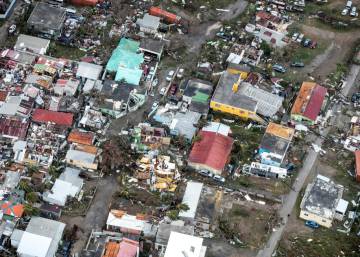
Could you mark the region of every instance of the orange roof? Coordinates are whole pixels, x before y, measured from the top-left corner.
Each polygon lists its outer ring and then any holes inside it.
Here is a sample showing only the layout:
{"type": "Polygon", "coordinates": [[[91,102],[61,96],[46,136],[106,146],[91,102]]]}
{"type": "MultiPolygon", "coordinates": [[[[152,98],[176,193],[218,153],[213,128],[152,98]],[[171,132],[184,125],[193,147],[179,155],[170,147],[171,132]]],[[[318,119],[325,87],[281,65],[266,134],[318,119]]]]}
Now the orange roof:
{"type": "Polygon", "coordinates": [[[291,140],[294,134],[294,129],[274,123],[270,122],[266,130],[266,134],[267,133],[283,138],[287,140],[291,140]]]}
{"type": "Polygon", "coordinates": [[[8,92],[6,91],[0,91],[0,101],[5,102],[6,98],[7,98],[8,92]]]}
{"type": "Polygon", "coordinates": [[[355,177],[356,175],[356,179],[359,183],[360,181],[360,150],[356,150],[355,153],[355,159],[356,173],[355,177]]]}
{"type": "Polygon", "coordinates": [[[75,150],[81,151],[93,154],[96,154],[98,150],[98,148],[94,146],[88,145],[79,144],[75,146],[75,150]]]}
{"type": "Polygon", "coordinates": [[[316,86],[317,84],[314,82],[303,82],[301,88],[291,111],[291,114],[301,114],[305,111],[304,108],[306,108],[307,103],[309,102],[312,91],[316,86]]]}
{"type": "Polygon", "coordinates": [[[112,241],[108,242],[107,242],[105,247],[105,251],[103,257],[116,257],[118,253],[120,248],[120,244],[116,242],[110,242],[112,241]]]}
{"type": "Polygon", "coordinates": [[[2,212],[7,215],[17,217],[22,217],[24,210],[24,206],[21,204],[15,204],[12,202],[7,201],[7,202],[2,203],[0,209],[1,207],[2,212]]]}
{"type": "Polygon", "coordinates": [[[75,130],[72,130],[68,137],[68,141],[70,142],[82,144],[87,145],[92,145],[94,138],[94,133],[90,132],[82,132],[78,130],[74,129],[75,130]]]}

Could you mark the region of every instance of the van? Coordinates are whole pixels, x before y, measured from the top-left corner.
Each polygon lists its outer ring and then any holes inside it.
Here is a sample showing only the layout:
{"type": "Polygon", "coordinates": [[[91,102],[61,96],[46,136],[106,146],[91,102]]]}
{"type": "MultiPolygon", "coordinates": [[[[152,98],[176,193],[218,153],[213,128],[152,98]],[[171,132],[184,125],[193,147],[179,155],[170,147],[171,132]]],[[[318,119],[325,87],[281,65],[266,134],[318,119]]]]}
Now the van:
{"type": "Polygon", "coordinates": [[[350,16],[354,17],[357,16],[357,9],[354,5],[354,7],[352,7],[350,14],[350,16]]]}
{"type": "Polygon", "coordinates": [[[346,8],[351,9],[352,5],[352,1],[348,0],[350,1],[347,1],[346,6],[346,8]]]}

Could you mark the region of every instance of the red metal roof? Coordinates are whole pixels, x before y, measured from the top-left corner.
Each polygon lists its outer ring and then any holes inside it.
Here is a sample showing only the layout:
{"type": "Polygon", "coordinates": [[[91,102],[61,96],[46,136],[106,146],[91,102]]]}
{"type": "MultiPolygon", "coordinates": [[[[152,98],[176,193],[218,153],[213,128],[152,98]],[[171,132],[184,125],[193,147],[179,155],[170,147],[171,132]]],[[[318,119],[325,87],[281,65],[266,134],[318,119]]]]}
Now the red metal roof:
{"type": "Polygon", "coordinates": [[[124,237],[121,243],[120,241],[120,248],[117,257],[136,257],[137,255],[139,244],[137,241],[132,240],[125,238],[124,237]]]}
{"type": "Polygon", "coordinates": [[[356,175],[356,181],[360,182],[360,150],[356,150],[355,153],[355,165],[356,171],[355,169],[356,175]]]}
{"type": "Polygon", "coordinates": [[[12,137],[16,137],[22,139],[26,137],[27,130],[30,122],[26,121],[24,122],[20,120],[2,117],[1,119],[0,117],[0,135],[12,137]]]}
{"type": "Polygon", "coordinates": [[[68,137],[68,141],[70,142],[82,144],[87,145],[92,145],[92,144],[94,140],[94,133],[90,132],[82,132],[78,130],[74,129],[75,130],[72,130],[68,137]]]}
{"type": "Polygon", "coordinates": [[[43,123],[51,122],[56,124],[57,125],[71,127],[73,122],[73,117],[74,115],[70,113],[59,112],[51,111],[43,109],[35,109],[32,115],[32,120],[36,122],[43,123]]]}
{"type": "Polygon", "coordinates": [[[309,101],[303,114],[303,115],[311,120],[316,120],[317,117],[320,112],[325,96],[327,92],[327,89],[319,85],[316,85],[316,86],[313,90],[309,101]]]}
{"type": "Polygon", "coordinates": [[[199,136],[200,134],[201,140],[197,142],[195,142],[189,156],[189,161],[193,163],[203,164],[208,166],[214,169],[221,171],[223,170],[227,162],[232,149],[233,139],[229,137],[213,132],[205,131],[200,131],[199,136]]]}

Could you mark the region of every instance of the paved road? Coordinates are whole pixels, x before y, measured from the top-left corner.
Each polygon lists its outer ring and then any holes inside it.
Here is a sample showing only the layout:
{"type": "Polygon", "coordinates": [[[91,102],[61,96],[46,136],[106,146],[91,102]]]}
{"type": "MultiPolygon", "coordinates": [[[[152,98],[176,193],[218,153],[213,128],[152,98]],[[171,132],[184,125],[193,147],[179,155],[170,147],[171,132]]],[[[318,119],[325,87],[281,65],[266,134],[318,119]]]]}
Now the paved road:
{"type": "Polygon", "coordinates": [[[81,228],[83,232],[79,239],[74,245],[72,251],[74,253],[79,253],[83,249],[92,229],[102,229],[106,221],[109,211],[110,203],[111,205],[112,196],[116,191],[118,189],[118,185],[116,180],[116,176],[109,176],[100,180],[98,186],[96,194],[91,206],[88,211],[84,218],[80,217],[75,217],[73,221],[77,225],[81,228]]]}
{"type": "MultiPolygon", "coordinates": [[[[311,148],[308,152],[307,156],[303,163],[303,166],[299,172],[298,178],[295,182],[293,186],[293,190],[288,194],[284,200],[284,203],[282,207],[279,211],[279,216],[284,220],[283,224],[274,231],[271,235],[265,247],[258,252],[257,257],[271,257],[279,242],[281,238],[287,223],[288,217],[287,215],[292,213],[292,211],[296,203],[297,198],[301,189],[304,185],[305,181],[308,176],[313,170],[318,157],[318,153],[314,152],[311,148]]],[[[349,73],[346,80],[346,83],[341,92],[344,96],[348,96],[359,78],[360,66],[356,65],[352,65],[349,73]]],[[[342,115],[340,110],[341,106],[337,104],[333,106],[333,112],[335,116],[332,120],[331,124],[337,120],[337,116],[342,115]]],[[[314,143],[321,147],[323,140],[318,137],[314,143]]],[[[330,125],[329,128],[324,130],[323,136],[326,136],[329,130],[330,125]]]]}

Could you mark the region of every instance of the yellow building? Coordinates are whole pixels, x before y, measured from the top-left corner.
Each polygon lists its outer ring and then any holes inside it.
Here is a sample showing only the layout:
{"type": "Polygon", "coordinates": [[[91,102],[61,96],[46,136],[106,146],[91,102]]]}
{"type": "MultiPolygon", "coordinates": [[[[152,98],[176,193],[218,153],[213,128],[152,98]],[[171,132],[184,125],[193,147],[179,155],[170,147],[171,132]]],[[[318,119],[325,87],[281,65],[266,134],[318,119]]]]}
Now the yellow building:
{"type": "Polygon", "coordinates": [[[273,116],[279,109],[281,107],[283,98],[260,89],[253,86],[249,82],[244,82],[250,73],[248,69],[240,67],[230,67],[222,74],[215,91],[210,103],[210,108],[217,111],[234,115],[244,119],[250,119],[264,124],[264,120],[257,113],[269,117],[273,116]]]}

